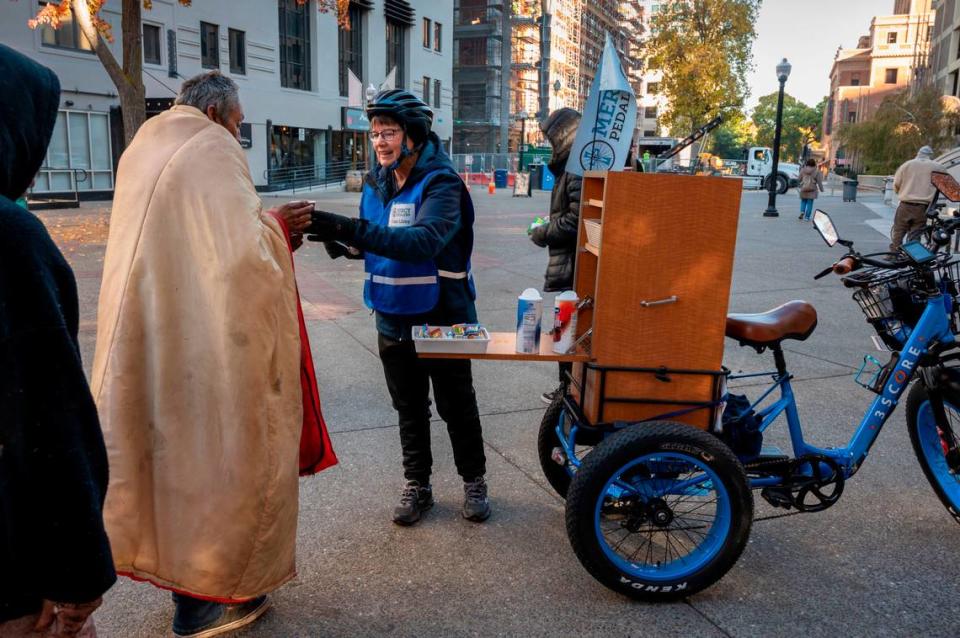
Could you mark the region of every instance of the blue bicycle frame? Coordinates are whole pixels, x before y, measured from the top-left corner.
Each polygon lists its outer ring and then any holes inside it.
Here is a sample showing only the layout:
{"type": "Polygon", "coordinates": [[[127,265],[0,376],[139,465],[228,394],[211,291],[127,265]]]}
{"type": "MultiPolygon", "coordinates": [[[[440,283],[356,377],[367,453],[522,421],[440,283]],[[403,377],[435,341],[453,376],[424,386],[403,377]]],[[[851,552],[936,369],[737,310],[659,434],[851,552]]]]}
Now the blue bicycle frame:
{"type": "MultiPolygon", "coordinates": [[[[848,444],[839,448],[823,448],[807,443],[804,438],[789,373],[765,372],[730,376],[730,380],[773,375],[773,383],[750,407],[754,409],[776,390],[780,388],[780,398],[757,412],[762,421],[760,428],[762,433],[785,412],[794,456],[819,455],[835,461],[847,479],[854,475],[862,464],[883,426],[896,407],[900,398],[915,373],[920,359],[934,343],[949,345],[957,342],[949,326],[948,300],[942,293],[927,298],[925,309],[899,354],[899,360],[887,378],[881,394],[873,401],[848,444]]],[[[575,421],[565,433],[565,421],[573,417],[563,410],[555,432],[569,465],[568,472],[574,472],[581,464],[574,454],[578,427],[575,421]]],[[[784,479],[779,476],[750,477],[751,488],[781,485],[784,479]]]]}
{"type": "MultiPolygon", "coordinates": [[[[757,413],[763,421],[759,430],[764,431],[785,412],[794,456],[819,455],[835,461],[843,472],[845,478],[851,477],[860,467],[883,426],[896,407],[900,398],[916,371],[920,358],[928,352],[931,344],[951,345],[956,341],[949,325],[948,300],[942,293],[928,297],[921,317],[911,332],[899,354],[899,360],[888,376],[880,394],[873,401],[847,445],[839,448],[823,448],[812,445],[805,441],[790,381],[793,375],[774,373],[774,382],[751,407],[755,408],[769,396],[776,388],[780,387],[780,398],[757,413]]],[[[775,486],[783,482],[782,477],[751,477],[751,487],[775,486]]],[[[731,379],[761,376],[770,373],[730,376],[731,379]]]]}

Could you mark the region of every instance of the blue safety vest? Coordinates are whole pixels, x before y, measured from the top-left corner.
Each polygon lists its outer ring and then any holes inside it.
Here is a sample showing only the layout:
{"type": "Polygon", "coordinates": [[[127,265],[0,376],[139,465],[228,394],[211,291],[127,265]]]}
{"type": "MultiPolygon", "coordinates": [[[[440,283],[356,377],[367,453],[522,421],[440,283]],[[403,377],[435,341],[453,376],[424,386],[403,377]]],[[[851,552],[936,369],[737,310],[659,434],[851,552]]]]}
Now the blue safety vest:
{"type": "MultiPolygon", "coordinates": [[[[440,292],[439,278],[466,279],[472,294],[474,289],[468,260],[464,271],[456,272],[438,269],[434,259],[418,263],[395,260],[366,251],[365,256],[366,279],[364,285],[364,301],[367,306],[381,313],[406,315],[426,313],[436,307],[440,292]]],[[[361,218],[382,226],[397,227],[412,226],[418,219],[424,187],[434,175],[447,169],[439,169],[428,173],[416,183],[398,193],[384,205],[369,184],[364,184],[360,207],[361,218]]],[[[472,223],[472,211],[462,211],[470,214],[470,219],[465,219],[464,223],[472,223]]]]}

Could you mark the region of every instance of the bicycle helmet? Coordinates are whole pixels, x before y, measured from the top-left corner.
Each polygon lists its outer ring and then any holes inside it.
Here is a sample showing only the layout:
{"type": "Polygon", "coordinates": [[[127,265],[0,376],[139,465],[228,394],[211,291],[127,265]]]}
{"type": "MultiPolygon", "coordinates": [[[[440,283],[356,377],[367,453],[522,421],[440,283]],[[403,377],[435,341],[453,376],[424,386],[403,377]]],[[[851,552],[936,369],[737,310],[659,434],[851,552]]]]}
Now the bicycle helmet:
{"type": "Polygon", "coordinates": [[[401,89],[389,89],[380,92],[370,101],[366,109],[367,115],[370,120],[377,116],[386,116],[398,122],[403,128],[406,135],[418,149],[426,140],[432,128],[433,112],[427,104],[408,91],[401,89]]]}

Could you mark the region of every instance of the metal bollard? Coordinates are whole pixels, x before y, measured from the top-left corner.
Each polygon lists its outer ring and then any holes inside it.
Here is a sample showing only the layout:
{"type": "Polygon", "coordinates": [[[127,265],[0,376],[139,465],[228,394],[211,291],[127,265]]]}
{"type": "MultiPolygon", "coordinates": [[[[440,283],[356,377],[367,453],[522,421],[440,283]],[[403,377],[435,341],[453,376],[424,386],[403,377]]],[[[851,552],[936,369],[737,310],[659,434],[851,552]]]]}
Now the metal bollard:
{"type": "Polygon", "coordinates": [[[882,198],[884,203],[889,205],[892,204],[893,196],[893,185],[894,177],[885,177],[884,179],[883,194],[882,198]]]}

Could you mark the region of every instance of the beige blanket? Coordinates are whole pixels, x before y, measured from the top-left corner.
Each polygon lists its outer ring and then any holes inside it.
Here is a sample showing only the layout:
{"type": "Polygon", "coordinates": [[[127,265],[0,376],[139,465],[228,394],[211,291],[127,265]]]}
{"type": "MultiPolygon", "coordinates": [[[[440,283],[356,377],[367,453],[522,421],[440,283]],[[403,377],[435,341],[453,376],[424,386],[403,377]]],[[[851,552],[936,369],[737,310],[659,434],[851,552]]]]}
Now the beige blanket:
{"type": "Polygon", "coordinates": [[[245,599],[273,590],[294,575],[298,485],[298,450],[302,421],[299,339],[294,278],[288,249],[278,223],[262,213],[242,149],[229,133],[192,107],[179,106],[144,123],[119,164],[99,305],[98,330],[92,384],[107,443],[111,473],[104,515],[118,572],[181,592],[219,600],[245,599]]]}

